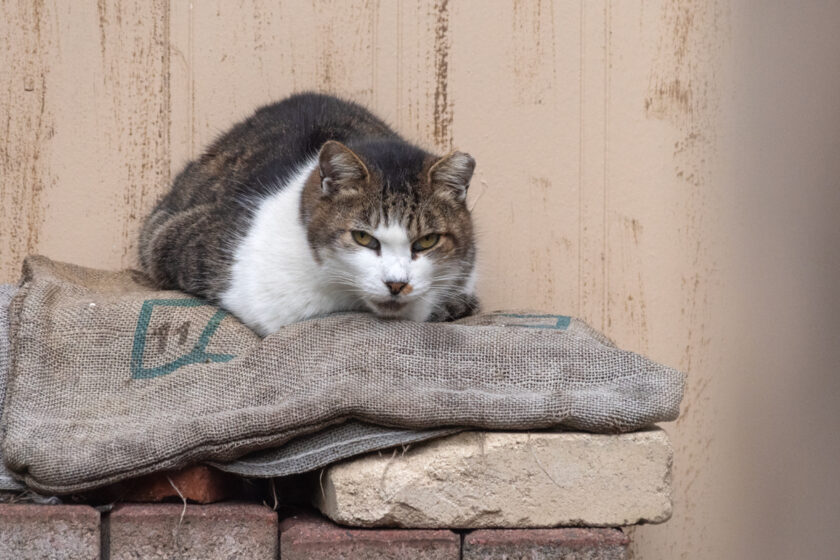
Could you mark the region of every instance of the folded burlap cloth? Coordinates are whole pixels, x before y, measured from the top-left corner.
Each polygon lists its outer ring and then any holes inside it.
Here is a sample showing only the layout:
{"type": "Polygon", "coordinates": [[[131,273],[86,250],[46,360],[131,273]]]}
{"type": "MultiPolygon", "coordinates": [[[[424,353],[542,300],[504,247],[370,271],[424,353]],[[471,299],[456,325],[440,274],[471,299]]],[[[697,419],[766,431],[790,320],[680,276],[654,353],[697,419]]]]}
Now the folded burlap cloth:
{"type": "Polygon", "coordinates": [[[24,264],[22,283],[9,308],[11,356],[2,426],[2,456],[9,470],[37,492],[61,494],[82,491],[138,475],[209,461],[223,464],[253,451],[271,449],[229,465],[228,470],[264,476],[301,472],[355,453],[444,434],[467,427],[512,430],[563,427],[598,432],[630,431],[677,417],[684,386],[684,374],[614,346],[609,340],[580,321],[563,316],[514,313],[489,313],[446,324],[382,320],[367,314],[338,314],[297,323],[261,339],[227,312],[181,292],[154,290],[143,275],[134,271],[104,272],[32,257],[24,264]]]}

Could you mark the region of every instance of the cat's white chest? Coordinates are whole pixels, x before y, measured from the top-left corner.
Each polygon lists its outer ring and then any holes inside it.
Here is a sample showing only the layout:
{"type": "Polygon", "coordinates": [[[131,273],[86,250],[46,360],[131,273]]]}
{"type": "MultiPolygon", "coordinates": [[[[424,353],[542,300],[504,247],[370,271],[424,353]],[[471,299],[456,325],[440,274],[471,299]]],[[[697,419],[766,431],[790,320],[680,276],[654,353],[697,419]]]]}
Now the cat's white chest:
{"type": "Polygon", "coordinates": [[[222,295],[221,304],[260,334],[265,335],[293,322],[330,312],[356,309],[356,297],[329,282],[325,272],[315,260],[307,240],[306,231],[299,217],[301,195],[306,179],[316,165],[312,162],[295,175],[283,190],[264,199],[255,213],[250,229],[235,249],[229,287],[222,295]]]}

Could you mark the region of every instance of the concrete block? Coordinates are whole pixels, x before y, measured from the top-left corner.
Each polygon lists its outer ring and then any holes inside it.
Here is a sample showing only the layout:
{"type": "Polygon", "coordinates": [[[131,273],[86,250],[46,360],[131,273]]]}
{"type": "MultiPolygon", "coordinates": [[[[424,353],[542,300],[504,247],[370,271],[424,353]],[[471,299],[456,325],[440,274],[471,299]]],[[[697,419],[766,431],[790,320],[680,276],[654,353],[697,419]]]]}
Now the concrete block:
{"type": "Polygon", "coordinates": [[[460,560],[460,536],[448,530],[416,530],[394,529],[379,530],[361,529],[347,529],[336,525],[322,518],[308,515],[301,515],[284,520],[281,524],[281,552],[280,557],[284,560],[340,560],[357,558],[369,560],[460,560]]]}
{"type": "Polygon", "coordinates": [[[224,503],[209,505],[188,505],[182,519],[183,504],[165,504],[143,505],[127,504],[119,505],[110,513],[107,524],[110,560],[165,560],[175,558],[182,560],[218,560],[236,558],[246,558],[256,560],[276,559],[278,541],[276,512],[264,506],[249,504],[224,503]]]}
{"type": "Polygon", "coordinates": [[[7,505],[0,505],[0,558],[20,560],[98,560],[100,556],[100,513],[89,506],[73,505],[7,505]]]}
{"type": "Polygon", "coordinates": [[[540,560],[625,560],[628,556],[629,539],[621,530],[610,528],[557,528],[553,529],[509,529],[479,530],[465,535],[462,560],[510,560],[517,559],[540,560]]]}
{"type": "Polygon", "coordinates": [[[670,487],[671,483],[672,448],[666,435],[660,428],[628,434],[606,435],[570,432],[466,432],[414,447],[405,452],[374,454],[328,467],[312,490],[314,502],[325,515],[340,524],[365,527],[458,528],[533,528],[567,526],[617,526],[665,522],[671,515],[670,487]]]}

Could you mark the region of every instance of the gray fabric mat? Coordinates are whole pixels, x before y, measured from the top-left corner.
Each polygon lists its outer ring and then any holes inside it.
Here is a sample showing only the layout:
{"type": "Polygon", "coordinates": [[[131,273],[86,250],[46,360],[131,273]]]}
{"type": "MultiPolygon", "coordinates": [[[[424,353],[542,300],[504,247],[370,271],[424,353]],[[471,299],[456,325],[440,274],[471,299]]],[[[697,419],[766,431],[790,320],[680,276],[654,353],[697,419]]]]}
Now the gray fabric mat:
{"type": "MultiPolygon", "coordinates": [[[[38,492],[61,494],[79,492],[132,477],[200,462],[228,463],[257,450],[274,448],[345,422],[356,421],[405,430],[427,430],[451,426],[483,429],[526,430],[554,427],[611,433],[632,430],[677,418],[684,387],[684,374],[621,349],[579,320],[554,314],[490,313],[451,323],[420,323],[380,320],[368,314],[339,314],[294,324],[262,339],[222,310],[183,293],[151,289],[147,278],[134,271],[104,272],[32,257],[25,262],[23,284],[10,305],[12,360],[0,447],[8,469],[38,492]]],[[[322,436],[311,448],[298,441],[289,454],[254,460],[262,470],[273,461],[288,470],[292,464],[318,463],[351,449],[354,443],[322,436]]],[[[381,433],[370,440],[382,442],[395,435],[381,433]]]]}
{"type": "Polygon", "coordinates": [[[366,453],[420,442],[461,432],[462,428],[453,428],[434,430],[410,430],[378,426],[355,421],[329,427],[320,432],[295,439],[277,448],[254,452],[238,460],[228,463],[207,462],[208,464],[225,471],[245,476],[258,478],[277,477],[313,471],[338,461],[366,453]]]}

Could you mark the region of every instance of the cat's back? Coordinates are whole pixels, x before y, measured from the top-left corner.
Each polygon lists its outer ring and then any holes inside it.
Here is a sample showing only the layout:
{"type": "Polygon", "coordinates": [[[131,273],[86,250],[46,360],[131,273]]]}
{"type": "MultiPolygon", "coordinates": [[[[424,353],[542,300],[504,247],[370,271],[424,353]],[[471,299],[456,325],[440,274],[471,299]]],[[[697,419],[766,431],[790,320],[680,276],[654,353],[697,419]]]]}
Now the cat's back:
{"type": "Polygon", "coordinates": [[[246,183],[258,189],[270,182],[283,182],[305,162],[316,155],[321,146],[330,139],[345,143],[358,139],[382,137],[396,137],[395,133],[382,121],[361,105],[329,95],[309,93],[295,95],[280,102],[260,108],[252,117],[236,126],[208,150],[224,153],[230,149],[245,146],[249,147],[243,167],[246,183]]]}
{"type": "Polygon", "coordinates": [[[265,194],[281,185],[305,162],[316,155],[321,146],[329,139],[347,143],[357,139],[398,137],[385,123],[361,105],[326,94],[301,93],[258,109],[251,117],[239,123],[220,137],[196,160],[188,165],[174,182],[173,191],[203,189],[211,182],[222,199],[243,194],[265,194]]]}
{"type": "Polygon", "coordinates": [[[372,138],[399,138],[385,123],[359,104],[325,94],[301,93],[258,109],[253,115],[237,124],[211,144],[201,156],[187,164],[173,182],[171,189],[159,202],[146,221],[141,231],[139,251],[141,266],[161,287],[178,288],[215,300],[225,286],[236,239],[244,235],[256,203],[268,194],[280,190],[320,148],[328,140],[347,142],[372,138]]]}

